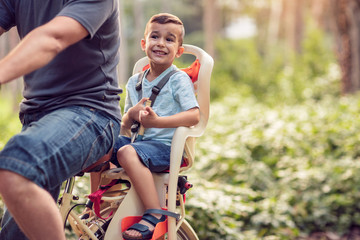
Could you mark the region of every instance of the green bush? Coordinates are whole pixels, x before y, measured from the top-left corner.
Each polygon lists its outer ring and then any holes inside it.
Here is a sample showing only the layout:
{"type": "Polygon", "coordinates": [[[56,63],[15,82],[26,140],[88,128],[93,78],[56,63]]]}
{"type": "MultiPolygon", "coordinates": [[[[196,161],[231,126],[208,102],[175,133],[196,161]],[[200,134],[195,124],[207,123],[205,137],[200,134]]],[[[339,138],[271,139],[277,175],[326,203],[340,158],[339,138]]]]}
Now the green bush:
{"type": "Polygon", "coordinates": [[[276,236],[280,239],[291,239],[317,231],[331,230],[341,234],[345,233],[353,226],[360,226],[360,190],[360,148],[358,144],[360,123],[360,96],[352,96],[340,98],[325,98],[320,101],[309,100],[300,105],[279,105],[272,108],[248,99],[242,99],[231,94],[222,101],[212,104],[212,113],[206,133],[198,140],[196,161],[190,175],[196,186],[189,194],[188,207],[191,222],[202,239],[259,239],[263,237],[276,236]]]}
{"type": "Polygon", "coordinates": [[[326,36],[320,31],[310,27],[303,42],[303,50],[301,54],[296,54],[287,49],[282,46],[272,46],[267,53],[263,53],[258,50],[256,43],[253,39],[244,39],[236,40],[222,39],[217,41],[217,53],[211,85],[211,95],[213,100],[219,99],[232,93],[236,94],[243,97],[253,97],[258,101],[271,105],[275,105],[282,102],[286,102],[290,104],[296,104],[309,98],[318,100],[328,95],[339,96],[338,70],[333,52],[332,46],[326,36]]]}

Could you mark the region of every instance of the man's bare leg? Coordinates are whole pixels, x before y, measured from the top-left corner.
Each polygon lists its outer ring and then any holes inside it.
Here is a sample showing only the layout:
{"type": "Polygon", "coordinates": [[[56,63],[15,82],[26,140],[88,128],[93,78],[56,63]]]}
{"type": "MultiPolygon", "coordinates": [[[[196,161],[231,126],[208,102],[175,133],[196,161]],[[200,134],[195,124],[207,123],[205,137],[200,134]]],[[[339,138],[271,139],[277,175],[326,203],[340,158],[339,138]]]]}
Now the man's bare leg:
{"type": "Polygon", "coordinates": [[[27,179],[15,173],[5,170],[0,170],[0,193],[5,204],[20,228],[29,239],[40,240],[46,240],[50,239],[55,240],[65,240],[65,236],[61,216],[54,200],[48,192],[27,179]]]}

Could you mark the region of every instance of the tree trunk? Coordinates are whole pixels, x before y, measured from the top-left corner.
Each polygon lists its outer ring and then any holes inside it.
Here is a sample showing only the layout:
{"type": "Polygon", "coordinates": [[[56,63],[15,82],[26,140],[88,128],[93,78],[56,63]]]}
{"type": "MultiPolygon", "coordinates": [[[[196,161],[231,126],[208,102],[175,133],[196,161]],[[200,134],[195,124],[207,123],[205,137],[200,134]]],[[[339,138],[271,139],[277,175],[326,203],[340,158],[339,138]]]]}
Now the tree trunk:
{"type": "Polygon", "coordinates": [[[203,0],[204,8],[203,23],[204,27],[205,43],[204,49],[209,55],[214,56],[215,52],[215,44],[214,40],[216,35],[216,29],[217,25],[216,16],[216,0],[203,0]]]}
{"type": "MultiPolygon", "coordinates": [[[[0,59],[7,55],[19,42],[19,39],[16,28],[12,28],[7,32],[2,35],[0,39],[0,59]]],[[[23,87],[23,79],[22,77],[3,85],[2,89],[4,89],[2,91],[6,92],[8,97],[12,98],[13,108],[14,111],[18,111],[19,106],[18,101],[18,99],[22,91],[23,87]]]]}
{"type": "Polygon", "coordinates": [[[269,48],[270,48],[278,42],[280,28],[281,16],[282,11],[283,7],[282,1],[276,0],[272,0],[271,3],[270,12],[269,23],[267,33],[268,31],[267,38],[267,44],[269,48]]]}
{"type": "Polygon", "coordinates": [[[133,13],[134,11],[133,17],[135,25],[134,28],[134,39],[133,37],[135,44],[134,57],[135,62],[140,58],[144,56],[144,55],[140,47],[140,40],[145,37],[144,36],[145,21],[144,10],[144,4],[142,0],[134,0],[133,3],[133,13]]]}
{"type": "Polygon", "coordinates": [[[297,53],[301,53],[302,49],[301,44],[303,37],[304,26],[303,21],[303,0],[293,0],[289,1],[283,0],[283,18],[285,26],[284,27],[284,32],[285,40],[287,44],[293,51],[297,53]]]}
{"type": "Polygon", "coordinates": [[[360,86],[360,72],[359,68],[360,60],[360,15],[360,3],[356,0],[332,0],[332,7],[334,15],[337,39],[337,52],[339,64],[341,68],[342,74],[341,89],[343,94],[353,93],[359,90],[360,86]]]}
{"type": "Polygon", "coordinates": [[[351,83],[353,86],[354,91],[356,91],[360,89],[360,37],[360,2],[357,0],[350,0],[347,9],[348,16],[349,14],[350,30],[350,43],[351,51],[351,74],[350,72],[351,83]]]}

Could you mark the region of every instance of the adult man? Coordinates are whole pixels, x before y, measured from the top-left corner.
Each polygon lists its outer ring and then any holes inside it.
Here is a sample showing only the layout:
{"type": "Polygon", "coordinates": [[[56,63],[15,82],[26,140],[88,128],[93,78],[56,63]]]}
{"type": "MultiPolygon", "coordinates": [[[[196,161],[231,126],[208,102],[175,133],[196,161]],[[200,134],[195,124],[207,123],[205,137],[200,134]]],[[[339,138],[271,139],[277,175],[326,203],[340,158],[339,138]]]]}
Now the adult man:
{"type": "Polygon", "coordinates": [[[65,239],[62,221],[54,200],[58,197],[60,185],[66,179],[94,163],[112,148],[114,137],[118,135],[120,126],[119,89],[117,83],[116,67],[118,60],[119,34],[118,9],[117,0],[28,0],[24,1],[12,0],[0,0],[0,34],[16,25],[21,41],[7,56],[0,60],[0,85],[24,75],[24,99],[20,105],[20,119],[23,125],[22,132],[10,139],[0,154],[0,192],[8,210],[4,215],[0,239],[65,239]]]}

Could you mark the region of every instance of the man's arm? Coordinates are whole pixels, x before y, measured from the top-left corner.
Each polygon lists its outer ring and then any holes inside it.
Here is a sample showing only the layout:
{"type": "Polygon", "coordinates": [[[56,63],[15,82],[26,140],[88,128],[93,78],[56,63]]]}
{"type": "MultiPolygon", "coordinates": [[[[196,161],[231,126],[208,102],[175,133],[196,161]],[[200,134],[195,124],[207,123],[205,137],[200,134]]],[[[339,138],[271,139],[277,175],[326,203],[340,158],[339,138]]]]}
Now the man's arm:
{"type": "MultiPolygon", "coordinates": [[[[33,30],[6,56],[0,60],[0,84],[5,83],[29,73],[44,66],[52,60],[56,55],[69,46],[85,38],[90,33],[78,22],[70,17],[58,16],[49,22],[33,30]]],[[[4,33],[4,29],[0,28],[0,34],[4,33]]]]}
{"type": "Polygon", "coordinates": [[[120,134],[126,136],[130,136],[131,134],[130,130],[132,125],[134,121],[139,121],[139,112],[144,110],[145,108],[144,103],[149,99],[147,98],[142,98],[138,103],[129,109],[128,110],[122,117],[120,134]]]}

